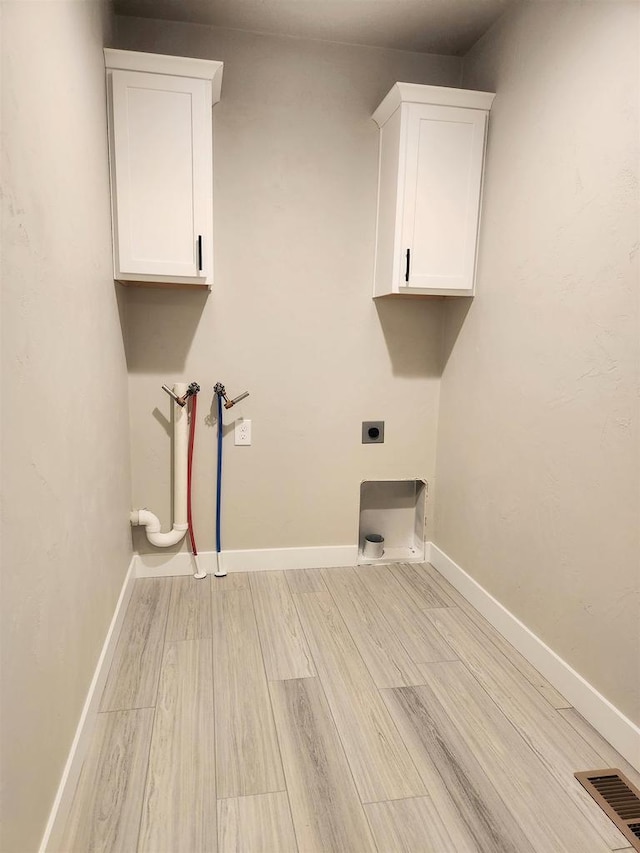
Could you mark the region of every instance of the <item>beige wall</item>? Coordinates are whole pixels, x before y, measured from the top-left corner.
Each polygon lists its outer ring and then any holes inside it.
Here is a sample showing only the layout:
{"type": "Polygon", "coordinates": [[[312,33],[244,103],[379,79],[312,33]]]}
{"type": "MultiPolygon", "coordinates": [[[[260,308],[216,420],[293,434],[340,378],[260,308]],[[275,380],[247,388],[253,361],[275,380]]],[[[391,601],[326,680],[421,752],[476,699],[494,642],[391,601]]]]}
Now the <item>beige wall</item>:
{"type": "MultiPolygon", "coordinates": [[[[458,85],[462,66],[459,59],[218,30],[201,26],[119,18],[117,47],[219,59],[225,62],[221,102],[214,108],[216,285],[210,295],[131,288],[127,293],[127,329],[132,421],[133,502],[159,513],[166,529],[170,521],[170,441],[164,425],[170,406],[160,387],[163,381],[195,380],[202,384],[201,407],[209,409],[214,381],[221,380],[233,396],[248,388],[252,396],[225,416],[230,422],[237,413],[253,420],[253,446],[234,447],[232,433],[224,441],[223,548],[233,549],[356,544],[358,531],[359,489],[361,479],[433,478],[440,364],[441,303],[372,301],[378,134],[370,115],[396,80],[458,85]],[[361,445],[361,420],[385,419],[385,445],[361,445]]],[[[195,521],[202,550],[214,549],[215,427],[204,424],[205,410],[199,420],[195,521]]],[[[138,530],[134,541],[141,551],[152,550],[138,530]]]]}
{"type": "Polygon", "coordinates": [[[638,297],[638,4],[632,3],[542,4],[531,4],[504,17],[465,58],[464,85],[498,92],[491,117],[477,295],[470,309],[462,299],[447,305],[445,351],[448,356],[442,382],[438,450],[436,543],[627,715],[640,723],[639,690],[640,635],[638,618],[640,445],[637,396],[639,356],[638,297]]]}
{"type": "Polygon", "coordinates": [[[110,232],[102,41],[104,8],[97,2],[6,2],[2,2],[3,248],[2,281],[2,478],[3,500],[2,543],[2,851],[26,853],[38,847],[130,558],[128,514],[130,493],[126,369],[110,256],[110,232]]]}

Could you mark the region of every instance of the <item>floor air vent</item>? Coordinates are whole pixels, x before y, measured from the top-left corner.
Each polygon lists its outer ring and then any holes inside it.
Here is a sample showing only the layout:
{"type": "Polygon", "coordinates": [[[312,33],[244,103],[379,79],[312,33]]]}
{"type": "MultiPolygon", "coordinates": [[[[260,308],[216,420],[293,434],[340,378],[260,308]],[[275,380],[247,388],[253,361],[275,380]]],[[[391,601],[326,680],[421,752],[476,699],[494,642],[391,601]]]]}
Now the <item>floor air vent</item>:
{"type": "Polygon", "coordinates": [[[620,770],[613,768],[609,769],[578,772],[574,774],[576,778],[620,830],[635,850],[640,851],[640,792],[620,770]]]}

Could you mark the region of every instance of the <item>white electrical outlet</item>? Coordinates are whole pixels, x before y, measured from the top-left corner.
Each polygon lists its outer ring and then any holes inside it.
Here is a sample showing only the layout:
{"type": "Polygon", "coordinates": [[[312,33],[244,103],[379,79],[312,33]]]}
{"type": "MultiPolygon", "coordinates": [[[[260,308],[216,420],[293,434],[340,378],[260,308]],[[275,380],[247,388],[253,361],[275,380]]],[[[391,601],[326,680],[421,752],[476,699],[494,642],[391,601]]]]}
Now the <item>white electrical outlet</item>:
{"type": "Polygon", "coordinates": [[[235,423],[234,436],[234,442],[236,446],[247,446],[251,445],[251,419],[238,418],[235,423]]]}

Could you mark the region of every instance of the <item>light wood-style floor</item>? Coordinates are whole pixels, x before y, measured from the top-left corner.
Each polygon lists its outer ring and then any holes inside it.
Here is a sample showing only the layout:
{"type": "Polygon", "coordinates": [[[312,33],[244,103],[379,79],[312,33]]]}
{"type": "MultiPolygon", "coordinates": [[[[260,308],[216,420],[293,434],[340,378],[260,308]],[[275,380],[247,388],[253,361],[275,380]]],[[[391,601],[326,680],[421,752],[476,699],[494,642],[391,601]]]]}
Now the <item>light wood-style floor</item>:
{"type": "Polygon", "coordinates": [[[102,701],[98,725],[80,778],[63,843],[65,853],[93,851],[163,853],[367,853],[533,853],[597,853],[632,848],[573,778],[573,771],[617,765],[638,784],[640,777],[580,716],[429,564],[397,564],[354,568],[237,574],[197,581],[190,577],[137,580],[102,701]]]}

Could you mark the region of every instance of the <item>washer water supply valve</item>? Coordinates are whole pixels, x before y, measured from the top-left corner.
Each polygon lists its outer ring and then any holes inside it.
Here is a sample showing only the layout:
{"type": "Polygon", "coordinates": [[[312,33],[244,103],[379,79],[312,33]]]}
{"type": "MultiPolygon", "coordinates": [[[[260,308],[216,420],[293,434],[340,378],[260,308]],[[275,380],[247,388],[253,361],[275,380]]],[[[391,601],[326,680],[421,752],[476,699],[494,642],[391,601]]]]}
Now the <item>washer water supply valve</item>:
{"type": "Polygon", "coordinates": [[[179,396],[170,388],[165,383],[160,387],[172,398],[175,403],[181,407],[185,406],[189,397],[196,395],[201,391],[199,383],[193,382],[188,385],[185,395],[179,396]]]}
{"type": "Polygon", "coordinates": [[[224,399],[224,405],[225,409],[229,409],[242,400],[249,396],[249,392],[244,392],[230,401],[226,393],[225,386],[219,382],[215,384],[213,391],[216,395],[224,399]]]}

